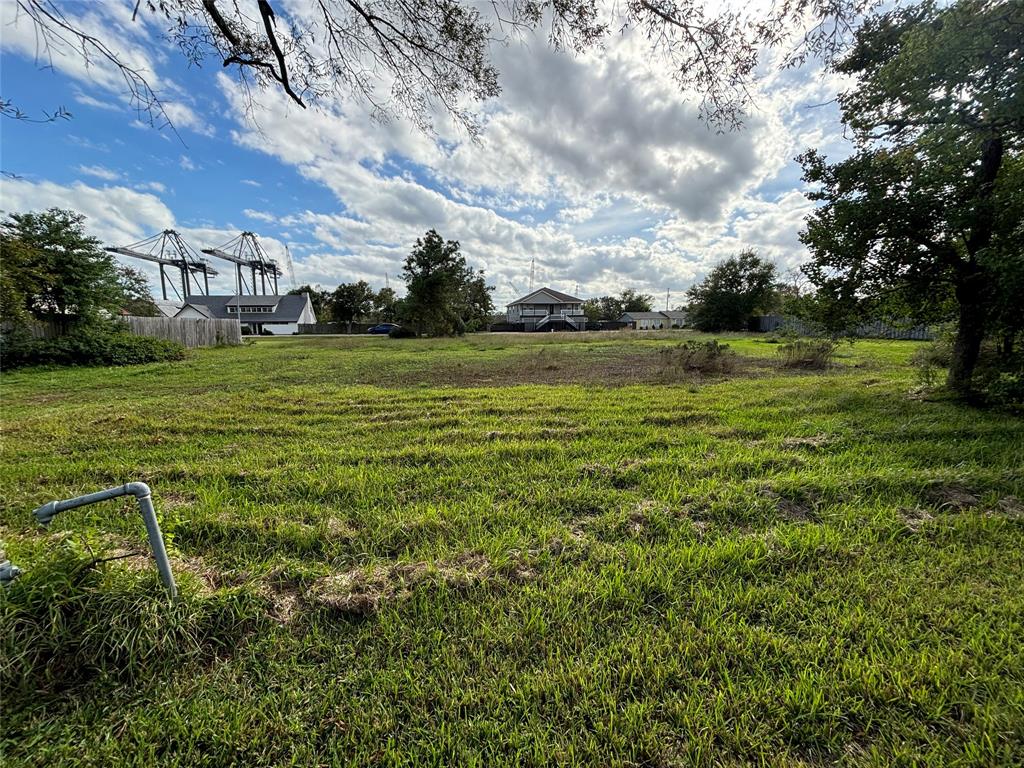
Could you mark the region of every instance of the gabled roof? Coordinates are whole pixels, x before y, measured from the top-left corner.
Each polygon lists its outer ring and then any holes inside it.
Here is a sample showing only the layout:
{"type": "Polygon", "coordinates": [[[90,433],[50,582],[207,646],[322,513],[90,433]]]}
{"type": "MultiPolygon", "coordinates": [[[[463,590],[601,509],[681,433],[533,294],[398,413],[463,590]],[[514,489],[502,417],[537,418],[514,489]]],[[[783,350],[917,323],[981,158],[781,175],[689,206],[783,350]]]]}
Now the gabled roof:
{"type": "Polygon", "coordinates": [[[173,317],[183,306],[183,302],[170,300],[155,300],[154,303],[162,317],[173,317]]]}
{"type": "Polygon", "coordinates": [[[205,317],[213,319],[213,315],[209,308],[200,304],[188,302],[173,316],[178,317],[185,311],[190,309],[195,311],[205,317]]]}
{"type": "Polygon", "coordinates": [[[263,323],[297,323],[310,300],[307,294],[294,295],[241,296],[227,295],[193,295],[188,297],[187,304],[205,307],[214,318],[229,319],[240,319],[244,321],[257,321],[263,323]],[[255,313],[243,311],[239,314],[228,312],[229,306],[273,306],[275,311],[255,313]]]}
{"type": "Polygon", "coordinates": [[[566,294],[547,287],[542,287],[519,299],[510,303],[509,306],[513,306],[518,304],[531,303],[531,299],[542,292],[548,294],[557,300],[562,303],[582,303],[583,299],[566,294]]]}
{"type": "Polygon", "coordinates": [[[662,312],[660,313],[671,319],[679,319],[684,320],[688,318],[688,312],[681,310],[671,310],[662,312]]]}
{"type": "Polygon", "coordinates": [[[666,319],[666,315],[664,313],[655,311],[649,312],[627,312],[622,315],[622,318],[629,318],[633,320],[648,319],[657,319],[662,320],[666,319]]]}

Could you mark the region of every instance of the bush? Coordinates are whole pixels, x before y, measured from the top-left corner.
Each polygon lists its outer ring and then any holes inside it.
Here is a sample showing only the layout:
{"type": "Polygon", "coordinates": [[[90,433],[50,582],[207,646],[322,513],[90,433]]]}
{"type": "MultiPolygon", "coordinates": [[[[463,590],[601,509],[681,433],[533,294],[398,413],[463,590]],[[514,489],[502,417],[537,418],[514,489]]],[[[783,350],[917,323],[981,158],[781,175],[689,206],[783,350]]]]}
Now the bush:
{"type": "Polygon", "coordinates": [[[724,373],[733,369],[735,362],[735,354],[729,349],[729,345],[719,343],[716,339],[707,342],[689,341],[660,351],[665,367],[705,373],[724,373]]]}
{"type": "Polygon", "coordinates": [[[417,335],[415,331],[410,328],[399,326],[391,330],[388,335],[391,338],[415,338],[417,335]]]}
{"type": "Polygon", "coordinates": [[[89,327],[78,329],[67,335],[51,339],[35,339],[24,333],[13,332],[4,336],[0,353],[3,368],[10,369],[34,365],[81,366],[119,366],[184,359],[185,347],[177,342],[133,335],[126,332],[105,327],[89,327]]]}
{"type": "Polygon", "coordinates": [[[832,363],[837,346],[836,342],[828,339],[798,339],[783,345],[777,350],[782,367],[816,369],[825,369],[832,363]]]}

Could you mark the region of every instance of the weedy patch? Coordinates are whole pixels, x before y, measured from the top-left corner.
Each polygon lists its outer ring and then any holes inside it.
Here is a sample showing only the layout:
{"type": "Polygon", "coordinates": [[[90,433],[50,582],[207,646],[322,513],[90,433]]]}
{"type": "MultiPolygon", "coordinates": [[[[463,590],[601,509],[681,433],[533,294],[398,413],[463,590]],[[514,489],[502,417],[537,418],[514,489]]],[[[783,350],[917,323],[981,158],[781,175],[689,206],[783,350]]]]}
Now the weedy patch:
{"type": "Polygon", "coordinates": [[[309,605],[325,608],[340,615],[357,616],[369,616],[379,612],[384,605],[408,599],[416,588],[441,584],[458,589],[464,589],[486,582],[526,583],[538,577],[538,557],[545,552],[559,556],[566,552],[565,544],[558,538],[544,548],[523,550],[513,549],[500,564],[479,553],[467,553],[454,559],[431,562],[394,563],[354,569],[318,579],[305,593],[304,599],[309,605]]]}
{"type": "Polygon", "coordinates": [[[781,444],[783,448],[792,449],[802,449],[814,451],[820,450],[834,443],[835,439],[832,436],[822,433],[816,435],[803,437],[793,437],[785,438],[781,444]]]}
{"type": "Polygon", "coordinates": [[[1008,496],[1000,499],[996,505],[996,509],[1005,516],[1012,519],[1019,519],[1024,518],[1024,504],[1017,498],[1013,496],[1008,496]]]}
{"type": "Polygon", "coordinates": [[[813,522],[815,518],[813,506],[805,499],[782,494],[769,488],[761,491],[762,497],[772,502],[776,511],[785,519],[794,522],[813,522]]]}
{"type": "Polygon", "coordinates": [[[900,517],[910,531],[917,533],[928,523],[935,518],[928,510],[918,507],[912,508],[902,508],[899,512],[900,517]]]}

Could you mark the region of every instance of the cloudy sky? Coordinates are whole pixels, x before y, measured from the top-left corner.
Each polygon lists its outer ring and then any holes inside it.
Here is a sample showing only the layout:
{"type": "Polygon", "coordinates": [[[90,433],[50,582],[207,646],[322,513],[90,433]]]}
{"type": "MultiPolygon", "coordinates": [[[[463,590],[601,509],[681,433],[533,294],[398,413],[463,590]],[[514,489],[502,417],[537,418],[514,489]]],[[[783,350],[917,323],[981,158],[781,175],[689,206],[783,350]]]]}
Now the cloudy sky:
{"type": "MultiPolygon", "coordinates": [[[[91,232],[108,244],[125,246],[166,228],[177,228],[197,248],[222,244],[244,229],[256,231],[268,253],[280,259],[289,245],[296,281],[329,287],[359,279],[398,287],[402,260],[417,237],[430,228],[459,241],[470,264],[485,270],[499,307],[528,288],[531,259],[536,263],[536,282],[586,297],[635,288],[677,305],[688,287],[724,257],[751,246],[787,270],[806,258],[797,234],[810,205],[802,194],[797,154],[812,146],[834,155],[846,151],[835,105],[816,106],[833,99],[839,84],[814,65],[780,72],[767,65],[744,130],[719,135],[697,119],[697,101],[681,92],[638,35],[614,36],[604,50],[578,57],[554,52],[538,39],[493,46],[503,94],[481,107],[483,129],[476,143],[442,121],[431,136],[400,120],[375,122],[360,102],[344,101],[305,111],[275,93],[262,94],[249,117],[241,90],[213,60],[192,69],[162,37],[159,23],[145,12],[131,22],[132,2],[65,2],[66,11],[144,73],[163,99],[176,131],[154,127],[133,108],[118,75],[95,61],[90,67],[71,51],[40,51],[34,29],[12,0],[0,0],[1,94],[34,117],[63,105],[74,117],[42,125],[4,118],[0,128],[0,208],[9,212],[60,206],[83,212],[91,232]]],[[[231,293],[230,266],[224,262],[213,292],[231,293]]]]}

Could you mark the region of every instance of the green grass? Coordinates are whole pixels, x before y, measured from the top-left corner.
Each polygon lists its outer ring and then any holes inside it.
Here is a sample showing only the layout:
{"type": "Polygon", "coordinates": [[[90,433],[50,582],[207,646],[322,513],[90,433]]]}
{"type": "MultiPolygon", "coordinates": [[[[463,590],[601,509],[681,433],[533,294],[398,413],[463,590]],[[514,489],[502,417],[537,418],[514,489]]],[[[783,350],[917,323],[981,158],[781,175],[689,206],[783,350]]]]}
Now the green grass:
{"type": "Polygon", "coordinates": [[[780,371],[774,345],[759,337],[727,337],[741,364],[727,378],[666,371],[657,352],[691,334],[472,337],[464,340],[275,339],[240,348],[196,351],[184,362],[124,368],[16,372],[3,375],[0,538],[25,575],[0,598],[0,755],[5,765],[743,765],[1013,765],[1024,760],[1024,425],[1018,417],[910,397],[912,342],[867,341],[839,348],[836,366],[824,372],[780,371]],[[35,526],[29,511],[42,502],[138,478],[151,484],[182,589],[181,601],[166,606],[152,564],[139,557],[93,562],[145,549],[144,531],[131,503],[112,502],[61,514],[48,532],[35,526]]]}

